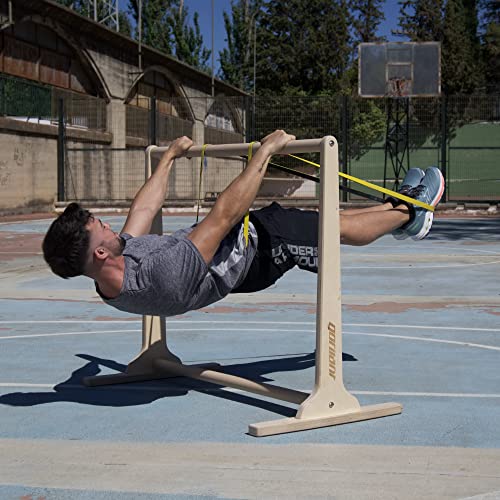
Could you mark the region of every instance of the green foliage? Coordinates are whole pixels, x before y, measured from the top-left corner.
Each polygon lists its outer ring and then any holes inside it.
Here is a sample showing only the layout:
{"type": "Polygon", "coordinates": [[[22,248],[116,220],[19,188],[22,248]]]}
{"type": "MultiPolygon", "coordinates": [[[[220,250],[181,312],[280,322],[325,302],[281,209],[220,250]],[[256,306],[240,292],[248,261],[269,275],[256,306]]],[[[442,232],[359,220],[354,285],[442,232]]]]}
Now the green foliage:
{"type": "Polygon", "coordinates": [[[442,90],[449,95],[457,93],[471,93],[481,87],[483,70],[480,64],[479,51],[479,40],[477,36],[477,21],[478,17],[476,0],[405,0],[400,2],[399,30],[395,33],[416,42],[437,41],[442,43],[441,71],[442,90]]]}
{"type": "Polygon", "coordinates": [[[400,29],[395,31],[394,34],[407,38],[411,41],[442,41],[443,5],[443,0],[404,0],[399,2],[400,7],[399,24],[400,29]]]}
{"type": "Polygon", "coordinates": [[[443,91],[448,95],[459,94],[463,93],[467,94],[475,91],[481,83],[481,73],[474,42],[471,38],[467,20],[467,13],[462,0],[448,0],[446,5],[443,29],[442,58],[442,83],[443,91]]]}
{"type": "Polygon", "coordinates": [[[496,0],[485,0],[482,5],[484,12],[483,36],[482,57],[485,68],[486,90],[491,93],[500,93],[500,3],[496,0]]]}
{"type": "Polygon", "coordinates": [[[382,8],[385,0],[356,0],[351,3],[351,7],[355,13],[353,23],[356,39],[359,42],[372,42],[383,41],[385,37],[377,37],[377,30],[379,25],[385,18],[382,8]]]}
{"type": "Polygon", "coordinates": [[[205,48],[199,25],[199,16],[196,11],[193,17],[194,28],[188,24],[188,12],[186,7],[173,16],[173,32],[175,52],[175,56],[180,60],[194,67],[206,72],[211,71],[207,63],[212,51],[205,48]]]}
{"type": "Polygon", "coordinates": [[[385,108],[371,100],[352,100],[350,113],[351,117],[350,128],[350,145],[349,152],[351,157],[357,160],[362,157],[373,144],[382,140],[386,130],[386,113],[385,108]]]}
{"type": "Polygon", "coordinates": [[[286,2],[269,0],[265,7],[257,32],[258,59],[257,64],[257,91],[261,94],[286,94],[303,91],[308,95],[316,95],[323,92],[337,93],[343,90],[345,85],[344,74],[350,64],[353,51],[350,32],[351,16],[345,0],[290,0],[286,2]]]}
{"type": "MultiPolygon", "coordinates": [[[[175,15],[175,11],[179,6],[178,0],[143,0],[141,16],[142,43],[156,49],[168,54],[173,54],[173,22],[172,20],[175,15]]],[[[129,0],[129,13],[132,17],[136,26],[135,35],[135,39],[139,38],[138,30],[139,14],[139,0],[129,0]]]]}
{"type": "Polygon", "coordinates": [[[223,12],[226,35],[227,47],[220,52],[220,77],[229,83],[249,92],[254,89],[253,72],[253,60],[255,37],[255,29],[262,11],[263,0],[231,0],[231,17],[227,12],[223,12]]]}
{"type": "Polygon", "coordinates": [[[52,117],[51,108],[51,88],[35,84],[16,78],[0,78],[0,115],[30,118],[42,118],[49,119],[52,117]]]}
{"type": "Polygon", "coordinates": [[[129,37],[132,37],[132,26],[129,18],[125,12],[121,11],[119,13],[119,31],[120,33],[129,37]]]}

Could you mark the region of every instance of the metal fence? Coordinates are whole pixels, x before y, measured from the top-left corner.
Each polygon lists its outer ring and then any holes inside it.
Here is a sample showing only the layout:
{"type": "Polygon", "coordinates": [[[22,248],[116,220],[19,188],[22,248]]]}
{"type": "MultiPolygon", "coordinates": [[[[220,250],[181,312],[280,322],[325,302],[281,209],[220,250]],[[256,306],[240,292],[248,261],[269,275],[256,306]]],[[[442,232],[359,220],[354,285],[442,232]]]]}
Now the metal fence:
{"type": "Polygon", "coordinates": [[[63,99],[64,105],[66,126],[103,132],[107,131],[107,116],[105,100],[94,97],[49,86],[42,85],[9,76],[0,75],[0,114],[9,118],[25,122],[42,124],[57,125],[59,117],[58,102],[63,99]]]}
{"type": "MultiPolygon", "coordinates": [[[[12,119],[64,126],[59,141],[60,155],[61,199],[91,201],[103,203],[129,202],[144,181],[144,148],[150,143],[162,144],[181,135],[193,136],[195,141],[215,144],[256,141],[279,127],[303,139],[334,135],[339,142],[341,170],[354,176],[391,188],[397,181],[386,147],[387,135],[393,125],[389,112],[395,101],[388,99],[368,99],[344,96],[296,97],[261,97],[171,98],[169,102],[155,103],[154,99],[137,105],[125,105],[125,149],[110,148],[110,128],[107,122],[107,104],[104,100],[2,76],[0,80],[0,114],[12,119]],[[78,139],[67,133],[71,128],[93,131],[93,138],[78,139]],[[64,102],[64,116],[58,116],[58,107],[61,97],[64,102]]],[[[413,98],[408,101],[407,136],[399,139],[402,152],[405,140],[408,152],[404,159],[404,167],[437,165],[442,169],[446,179],[446,201],[500,202],[500,95],[454,96],[438,98],[413,98]]],[[[202,191],[198,192],[200,160],[183,160],[173,169],[167,204],[194,203],[198,196],[210,203],[245,166],[245,160],[208,158],[203,168],[202,191]]],[[[317,202],[317,184],[270,168],[259,193],[260,198],[312,204],[317,202]]],[[[318,174],[316,168],[291,158],[277,157],[276,163],[314,175],[318,174]]],[[[343,193],[343,201],[361,201],[359,197],[343,193]]],[[[345,185],[363,191],[362,187],[341,181],[345,185]]],[[[310,154],[307,158],[318,162],[318,155],[310,154]]]]}

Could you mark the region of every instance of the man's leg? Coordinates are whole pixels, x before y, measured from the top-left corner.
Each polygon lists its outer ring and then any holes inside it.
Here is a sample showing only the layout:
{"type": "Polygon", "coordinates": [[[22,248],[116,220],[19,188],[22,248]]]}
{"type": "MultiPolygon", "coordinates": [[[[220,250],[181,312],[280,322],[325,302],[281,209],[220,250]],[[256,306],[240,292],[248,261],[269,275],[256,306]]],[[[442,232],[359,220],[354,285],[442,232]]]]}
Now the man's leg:
{"type": "Polygon", "coordinates": [[[358,246],[366,245],[404,225],[410,220],[410,213],[408,207],[402,204],[394,208],[390,203],[386,203],[377,207],[372,207],[365,209],[356,210],[356,213],[346,214],[341,211],[340,218],[340,239],[342,244],[358,246]],[[370,208],[379,208],[379,210],[371,210],[370,208]]]}

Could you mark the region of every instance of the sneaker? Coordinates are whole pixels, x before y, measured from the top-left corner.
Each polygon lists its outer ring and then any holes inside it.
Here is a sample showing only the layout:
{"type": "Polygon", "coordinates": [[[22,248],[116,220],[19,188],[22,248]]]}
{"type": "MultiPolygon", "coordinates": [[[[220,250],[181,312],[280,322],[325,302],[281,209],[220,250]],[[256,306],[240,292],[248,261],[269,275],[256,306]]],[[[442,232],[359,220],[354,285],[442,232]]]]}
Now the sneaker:
{"type": "MultiPolygon", "coordinates": [[[[424,177],[425,173],[422,169],[418,168],[410,168],[407,172],[398,191],[398,193],[408,196],[411,189],[418,186],[424,177]]],[[[407,238],[410,236],[404,229],[398,228],[392,232],[393,237],[398,240],[402,240],[407,238]]]]}
{"type": "MultiPolygon", "coordinates": [[[[408,196],[416,199],[434,207],[438,204],[444,191],[445,183],[440,170],[436,167],[431,167],[425,170],[425,175],[420,184],[409,191],[408,196]]],[[[431,228],[433,220],[433,212],[427,210],[418,206],[414,206],[414,214],[410,221],[402,229],[415,240],[421,240],[427,236],[431,228]]]]}

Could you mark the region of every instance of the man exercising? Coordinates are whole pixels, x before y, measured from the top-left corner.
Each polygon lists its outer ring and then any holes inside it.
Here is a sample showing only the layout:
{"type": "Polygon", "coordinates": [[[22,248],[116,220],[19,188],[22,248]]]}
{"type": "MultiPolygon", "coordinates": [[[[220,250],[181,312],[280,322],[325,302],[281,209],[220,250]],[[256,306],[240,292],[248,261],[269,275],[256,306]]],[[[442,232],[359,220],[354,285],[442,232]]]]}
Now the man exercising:
{"type": "MultiPolygon", "coordinates": [[[[188,138],[182,137],[174,141],[162,157],[157,168],[136,195],[121,233],[114,233],[108,225],[74,202],[51,224],[43,242],[44,258],[54,273],[64,278],[85,275],[94,280],[98,293],[106,303],[123,311],[145,315],[173,316],[204,307],[223,298],[229,293],[252,292],[264,289],[276,282],[284,273],[295,266],[317,273],[318,212],[283,208],[276,203],[250,213],[248,245],[245,240],[242,219],[253,203],[265,174],[271,155],[279,153],[293,137],[280,129],[262,139],[260,147],[246,167],[221,194],[207,216],[198,225],[166,235],[149,234],[154,216],[161,208],[166,195],[169,175],[175,159],[188,151],[193,142],[188,138]]],[[[432,227],[433,213],[391,198],[379,206],[361,209],[343,210],[340,215],[340,242],[349,245],[365,245],[390,232],[398,239],[410,237],[416,240],[424,238],[432,227]]],[[[409,170],[399,192],[436,207],[444,191],[444,181],[439,169],[432,167],[424,171],[414,168],[409,170]]]]}

